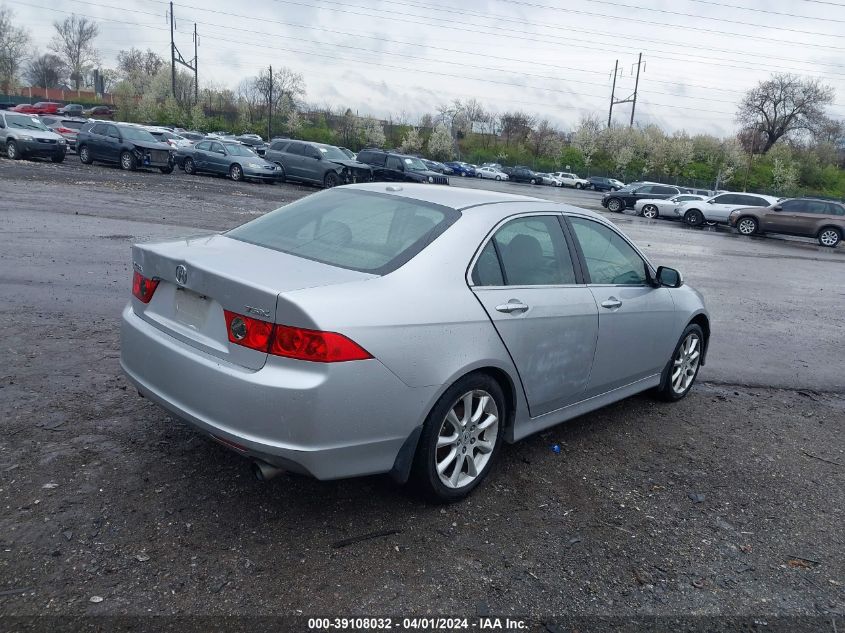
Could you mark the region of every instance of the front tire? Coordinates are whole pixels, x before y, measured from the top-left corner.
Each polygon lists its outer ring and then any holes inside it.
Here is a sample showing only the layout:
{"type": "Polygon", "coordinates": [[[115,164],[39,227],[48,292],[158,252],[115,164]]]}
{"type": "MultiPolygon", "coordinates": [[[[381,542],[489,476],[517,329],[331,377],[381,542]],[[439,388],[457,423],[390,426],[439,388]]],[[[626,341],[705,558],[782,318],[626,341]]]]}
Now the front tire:
{"type": "Polygon", "coordinates": [[[51,161],[54,163],[62,163],[65,159],[65,154],[58,154],[51,157],[51,161]]]}
{"type": "Polygon", "coordinates": [[[243,171],[240,165],[236,164],[232,164],[230,168],[229,173],[230,178],[235,182],[239,182],[243,180],[243,171]]]}
{"type": "Polygon", "coordinates": [[[186,158],[183,164],[183,168],[186,174],[190,175],[194,175],[196,172],[196,167],[194,161],[190,158],[186,158]]]}
{"type": "Polygon", "coordinates": [[[833,248],[838,245],[842,238],[839,230],[833,227],[824,227],[819,233],[817,237],[818,241],[821,246],[833,248]]]}
{"type": "Polygon", "coordinates": [[[137,162],[135,157],[132,153],[128,151],[123,151],[120,156],[120,165],[123,170],[130,171],[134,171],[137,166],[137,162]]]}
{"type": "Polygon", "coordinates": [[[642,216],[648,219],[656,219],[659,215],[659,211],[655,204],[648,204],[643,206],[641,213],[642,216]]]}
{"type": "Polygon", "coordinates": [[[504,395],[500,386],[491,376],[480,372],[462,377],[441,396],[426,419],[419,442],[412,470],[413,480],[422,493],[434,501],[444,503],[457,501],[465,497],[480,484],[489,472],[501,447],[506,412],[504,395]]]}
{"type": "Polygon", "coordinates": [[[582,189],[583,187],[584,186],[580,183],[576,183],[575,186],[576,189],[582,189]]]}
{"type": "Polygon", "coordinates": [[[535,179],[531,178],[533,179],[530,179],[530,184],[533,185],[537,184],[535,179]]]}
{"type": "Polygon", "coordinates": [[[736,226],[738,232],[742,235],[750,236],[758,232],[758,221],[752,217],[742,217],[737,221],[736,226]]]}
{"type": "Polygon", "coordinates": [[[328,172],[324,178],[324,188],[328,189],[329,188],[333,188],[339,184],[339,178],[335,172],[328,172]]]}
{"type": "Polygon", "coordinates": [[[276,163],[275,163],[280,171],[280,173],[277,179],[279,183],[285,183],[286,181],[286,173],[284,168],[282,164],[278,162],[276,163]]]}
{"type": "Polygon", "coordinates": [[[701,226],[704,222],[704,217],[700,210],[693,209],[686,211],[683,217],[685,223],[690,226],[696,227],[701,226]]]}
{"type": "Polygon", "coordinates": [[[661,382],[656,390],[656,394],[659,399],[669,402],[675,402],[685,397],[689,392],[697,376],[700,365],[705,343],[704,335],[700,326],[696,324],[690,324],[683,332],[675,349],[661,376],[661,382]]]}
{"type": "Polygon", "coordinates": [[[83,164],[89,165],[93,163],[93,159],[91,155],[90,151],[88,147],[83,145],[78,151],[78,153],[80,160],[83,164]]]}
{"type": "Polygon", "coordinates": [[[174,169],[173,165],[167,165],[169,166],[159,168],[162,174],[170,174],[172,173],[174,169]]]}
{"type": "Polygon", "coordinates": [[[625,208],[625,203],[621,199],[617,198],[611,198],[608,202],[607,209],[612,212],[618,213],[622,213],[625,208]]]}
{"type": "Polygon", "coordinates": [[[13,140],[9,140],[6,145],[6,153],[7,157],[11,160],[17,160],[21,158],[20,152],[16,142],[13,140]]]}

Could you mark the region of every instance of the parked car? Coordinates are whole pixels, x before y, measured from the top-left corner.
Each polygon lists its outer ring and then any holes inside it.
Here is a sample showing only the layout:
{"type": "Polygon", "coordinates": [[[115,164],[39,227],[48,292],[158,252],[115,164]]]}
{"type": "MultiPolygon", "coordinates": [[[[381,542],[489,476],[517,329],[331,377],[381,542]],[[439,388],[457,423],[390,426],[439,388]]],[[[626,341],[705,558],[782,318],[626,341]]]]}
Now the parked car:
{"type": "Polygon", "coordinates": [[[188,131],[184,132],[180,132],[179,135],[184,138],[194,143],[201,140],[205,139],[206,135],[200,132],[194,131],[188,131]]]}
{"type": "Polygon", "coordinates": [[[16,113],[34,115],[40,114],[33,104],[20,103],[14,106],[7,111],[16,113]]]}
{"type": "Polygon", "coordinates": [[[685,202],[672,209],[675,216],[691,226],[700,226],[706,222],[717,223],[728,223],[729,214],[735,209],[742,207],[768,207],[778,202],[778,198],[770,196],[737,192],[726,192],[714,197],[703,201],[685,202]]]}
{"type": "Polygon", "coordinates": [[[260,156],[264,156],[267,149],[267,145],[264,141],[262,137],[256,134],[245,134],[234,137],[234,140],[248,146],[256,153],[260,156]]]}
{"type": "Polygon", "coordinates": [[[343,147],[338,147],[348,158],[352,160],[356,160],[356,154],[351,150],[347,148],[343,147]]]}
{"type": "Polygon", "coordinates": [[[40,117],[42,123],[52,131],[63,137],[66,141],[69,149],[75,150],[76,146],[76,141],[79,130],[87,123],[87,119],[69,116],[47,115],[40,117]]]}
{"type": "Polygon", "coordinates": [[[288,180],[312,183],[328,188],[349,183],[370,181],[373,177],[371,168],[362,162],[350,159],[337,147],[330,145],[289,139],[273,141],[264,155],[267,160],[274,163],[281,169],[281,181],[288,180]]]}
{"type": "Polygon", "coordinates": [[[515,166],[509,175],[509,180],[513,182],[536,184],[541,184],[542,180],[542,177],[532,170],[524,166],[515,166]]]}
{"type": "Polygon", "coordinates": [[[82,163],[90,164],[95,161],[119,164],[123,170],[134,170],[140,167],[158,168],[163,174],[171,174],[175,164],[175,152],[165,143],[158,142],[147,130],[137,126],[107,122],[96,122],[82,127],[77,136],[77,153],[82,163]]]}
{"type": "Polygon", "coordinates": [[[584,209],[544,202],[540,211],[534,198],[460,188],[448,190],[409,183],[400,188],[373,183],[335,188],[308,196],[223,234],[143,244],[132,247],[132,296],[121,317],[121,367],[140,394],[252,462],[255,475],[265,480],[286,469],[326,480],[388,472],[399,482],[411,480],[436,501],[455,501],[466,496],[488,476],[503,442],[513,442],[647,389],[668,402],[687,396],[708,351],[710,321],[701,294],[684,284],[678,270],[654,266],[610,221],[584,209]]]}
{"type": "Polygon", "coordinates": [[[620,181],[610,178],[593,176],[587,179],[589,188],[596,191],[618,191],[626,186],[620,181]]]}
{"type": "Polygon", "coordinates": [[[691,194],[702,196],[706,198],[712,197],[716,195],[721,192],[705,189],[694,188],[686,187],[681,187],[682,193],[691,194]]]}
{"type": "Polygon", "coordinates": [[[84,111],[84,107],[79,104],[67,104],[57,109],[56,114],[67,116],[82,117],[84,111]]]}
{"type": "Polygon", "coordinates": [[[633,183],[621,189],[607,193],[602,197],[601,204],[611,212],[622,212],[627,208],[634,208],[637,201],[641,199],[667,199],[681,194],[680,190],[677,186],[658,184],[641,184],[633,183]]]}
{"type": "Polygon", "coordinates": [[[475,177],[477,171],[468,163],[457,161],[443,163],[452,170],[454,174],[463,177],[475,177]]]}
{"type": "Polygon", "coordinates": [[[37,102],[34,104],[20,104],[12,109],[13,111],[28,114],[42,115],[49,114],[56,114],[61,104],[54,102],[37,102]]]}
{"type": "Polygon", "coordinates": [[[194,143],[180,135],[163,128],[148,127],[144,128],[159,141],[167,144],[171,147],[175,149],[183,147],[190,147],[194,143]]]}
{"type": "Polygon", "coordinates": [[[6,156],[10,159],[15,160],[26,157],[49,157],[55,164],[64,161],[68,144],[65,139],[48,128],[35,116],[15,112],[11,110],[0,111],[0,131],[2,135],[6,156]]]}
{"type": "Polygon", "coordinates": [[[553,174],[541,172],[535,172],[540,179],[540,184],[554,186],[558,187],[562,186],[561,181],[555,176],[553,174]]]}
{"type": "Polygon", "coordinates": [[[508,175],[499,169],[491,166],[482,166],[477,171],[477,177],[485,179],[492,179],[498,181],[508,180],[509,179],[508,175]]]}
{"type": "Polygon", "coordinates": [[[176,155],[176,163],[189,175],[203,173],[227,175],[234,181],[249,180],[273,182],[282,179],[282,171],[277,165],[260,157],[247,146],[235,141],[204,140],[192,145],[180,147],[176,155]]]}
{"type": "Polygon", "coordinates": [[[752,207],[736,209],[729,214],[729,224],[743,235],[762,234],[768,232],[816,238],[821,246],[834,247],[838,245],[845,235],[845,204],[826,200],[806,198],[783,200],[767,207],[752,207]]]}
{"type": "Polygon", "coordinates": [[[705,200],[704,196],[684,193],[668,199],[652,199],[648,198],[637,200],[634,207],[638,215],[651,219],[655,219],[661,216],[674,218],[673,213],[674,207],[686,202],[705,200]]]}
{"type": "Polygon", "coordinates": [[[421,158],[422,161],[426,166],[429,170],[436,172],[440,174],[452,174],[453,172],[451,169],[441,162],[429,160],[424,158],[421,158]]]}
{"type": "Polygon", "coordinates": [[[412,182],[447,185],[449,184],[449,180],[446,176],[430,170],[421,159],[415,157],[393,152],[386,152],[382,150],[367,149],[358,152],[358,160],[369,165],[372,169],[373,180],[377,181],[398,182],[412,182]]]}
{"type": "Polygon", "coordinates": [[[497,163],[491,163],[487,162],[489,163],[484,163],[480,166],[483,167],[491,167],[499,171],[503,171],[503,167],[501,164],[497,163]]]}
{"type": "Polygon", "coordinates": [[[561,186],[566,187],[571,187],[579,189],[587,188],[590,184],[589,180],[581,178],[575,174],[570,172],[555,172],[553,175],[557,177],[561,182],[561,186]]]}
{"type": "Polygon", "coordinates": [[[112,119],[114,115],[115,111],[113,107],[104,105],[98,105],[83,111],[83,115],[89,118],[98,119],[112,119]]]}

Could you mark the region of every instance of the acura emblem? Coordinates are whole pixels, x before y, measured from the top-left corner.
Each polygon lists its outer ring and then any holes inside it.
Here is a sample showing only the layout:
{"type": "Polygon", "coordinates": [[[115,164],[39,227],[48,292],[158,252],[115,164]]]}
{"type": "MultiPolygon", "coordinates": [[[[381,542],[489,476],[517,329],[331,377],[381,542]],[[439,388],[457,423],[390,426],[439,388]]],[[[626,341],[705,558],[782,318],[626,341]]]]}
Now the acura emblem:
{"type": "Polygon", "coordinates": [[[175,274],[176,280],[179,284],[184,286],[187,281],[187,268],[183,265],[179,265],[176,267],[175,274]]]}

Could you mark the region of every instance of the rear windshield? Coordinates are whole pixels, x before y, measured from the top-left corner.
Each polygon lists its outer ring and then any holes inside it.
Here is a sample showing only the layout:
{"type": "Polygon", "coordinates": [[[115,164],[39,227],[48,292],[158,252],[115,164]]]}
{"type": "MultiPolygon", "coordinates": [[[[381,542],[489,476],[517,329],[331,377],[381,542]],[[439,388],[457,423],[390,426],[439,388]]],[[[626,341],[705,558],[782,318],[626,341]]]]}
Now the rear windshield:
{"type": "Polygon", "coordinates": [[[79,130],[87,123],[84,121],[66,120],[62,120],[61,123],[62,126],[67,128],[79,130]]]}
{"type": "Polygon", "coordinates": [[[450,226],[461,215],[457,210],[392,195],[356,190],[332,189],[306,197],[225,233],[228,237],[343,268],[382,275],[391,272],[408,261],[450,226]]]}

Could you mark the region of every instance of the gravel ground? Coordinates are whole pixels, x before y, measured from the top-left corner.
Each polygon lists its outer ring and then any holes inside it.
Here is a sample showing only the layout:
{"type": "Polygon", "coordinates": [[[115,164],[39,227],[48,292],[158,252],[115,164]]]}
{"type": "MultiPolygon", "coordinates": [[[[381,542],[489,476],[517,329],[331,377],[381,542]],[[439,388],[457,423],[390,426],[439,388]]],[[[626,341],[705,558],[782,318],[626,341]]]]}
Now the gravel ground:
{"type": "Polygon", "coordinates": [[[465,502],[447,507],[428,505],[384,476],[326,483],[288,475],[263,484],[253,480],[243,459],[203,438],[136,394],[119,372],[118,313],[128,294],[128,245],[134,240],[227,228],[314,190],[306,186],[235,183],[219,178],[122,172],[109,167],[82,168],[71,155],[64,165],[0,161],[0,358],[0,615],[365,615],[369,614],[518,615],[542,624],[551,615],[818,616],[822,631],[845,614],[843,511],[845,389],[738,387],[725,380],[699,383],[687,399],[671,406],[638,396],[505,448],[488,482],[465,502]]]}

